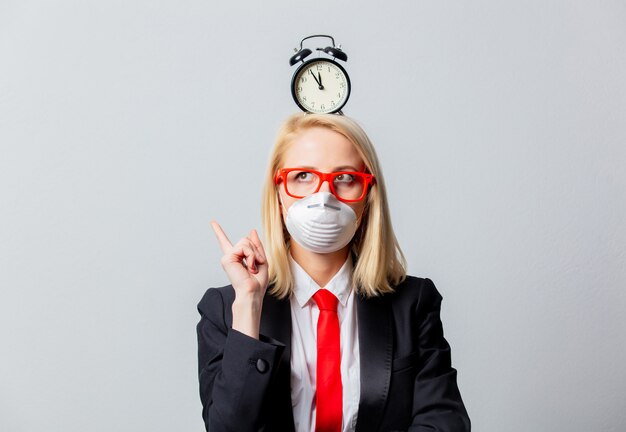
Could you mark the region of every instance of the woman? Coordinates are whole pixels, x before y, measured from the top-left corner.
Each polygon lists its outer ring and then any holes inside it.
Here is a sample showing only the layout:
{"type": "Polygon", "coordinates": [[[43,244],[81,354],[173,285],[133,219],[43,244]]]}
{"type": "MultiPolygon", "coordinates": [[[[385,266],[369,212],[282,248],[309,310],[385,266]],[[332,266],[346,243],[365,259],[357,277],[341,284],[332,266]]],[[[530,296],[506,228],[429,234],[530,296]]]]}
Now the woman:
{"type": "Polygon", "coordinates": [[[211,223],[224,254],[221,263],[232,285],[208,290],[198,306],[201,317],[198,327],[200,393],[205,424],[209,431],[385,431],[394,430],[468,432],[471,425],[456,383],[456,370],[451,367],[449,344],[444,339],[440,315],[441,297],[430,279],[407,276],[405,260],[392,229],[383,178],[373,146],[362,129],[348,117],[336,115],[295,114],[285,121],[273,149],[263,192],[262,215],[266,244],[262,243],[255,229],[233,246],[216,221],[211,223]]]}

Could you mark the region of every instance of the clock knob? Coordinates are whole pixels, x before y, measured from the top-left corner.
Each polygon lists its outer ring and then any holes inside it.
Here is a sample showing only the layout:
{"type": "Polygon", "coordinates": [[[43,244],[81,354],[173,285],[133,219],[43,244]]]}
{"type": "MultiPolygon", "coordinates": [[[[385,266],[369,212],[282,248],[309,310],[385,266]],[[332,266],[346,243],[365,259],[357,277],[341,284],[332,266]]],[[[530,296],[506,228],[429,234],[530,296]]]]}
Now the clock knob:
{"type": "Polygon", "coordinates": [[[300,61],[302,61],[312,53],[311,49],[305,48],[299,51],[289,59],[290,66],[292,66],[300,61]]]}

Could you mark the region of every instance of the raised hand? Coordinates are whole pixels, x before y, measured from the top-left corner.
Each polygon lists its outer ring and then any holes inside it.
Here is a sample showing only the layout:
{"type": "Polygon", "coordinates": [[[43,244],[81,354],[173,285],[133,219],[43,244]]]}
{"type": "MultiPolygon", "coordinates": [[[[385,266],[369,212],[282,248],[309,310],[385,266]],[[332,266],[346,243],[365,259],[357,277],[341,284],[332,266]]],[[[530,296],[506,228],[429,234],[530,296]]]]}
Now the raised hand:
{"type": "Polygon", "coordinates": [[[221,259],[221,263],[236,293],[235,300],[233,304],[233,328],[252,337],[258,338],[258,332],[262,305],[268,282],[268,265],[265,252],[256,230],[252,230],[248,236],[241,239],[233,246],[219,224],[215,221],[211,221],[211,225],[220,245],[221,249],[224,254],[221,259]]]}

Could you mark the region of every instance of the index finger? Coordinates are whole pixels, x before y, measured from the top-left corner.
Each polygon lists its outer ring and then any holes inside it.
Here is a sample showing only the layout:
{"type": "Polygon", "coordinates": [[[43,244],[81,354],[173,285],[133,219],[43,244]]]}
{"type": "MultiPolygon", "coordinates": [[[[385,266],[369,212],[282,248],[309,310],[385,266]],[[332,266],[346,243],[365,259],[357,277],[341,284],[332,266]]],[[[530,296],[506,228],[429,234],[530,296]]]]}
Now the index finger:
{"type": "Polygon", "coordinates": [[[232,244],[224,232],[221,227],[215,220],[210,222],[222,250],[225,253],[232,248],[232,244]]]}

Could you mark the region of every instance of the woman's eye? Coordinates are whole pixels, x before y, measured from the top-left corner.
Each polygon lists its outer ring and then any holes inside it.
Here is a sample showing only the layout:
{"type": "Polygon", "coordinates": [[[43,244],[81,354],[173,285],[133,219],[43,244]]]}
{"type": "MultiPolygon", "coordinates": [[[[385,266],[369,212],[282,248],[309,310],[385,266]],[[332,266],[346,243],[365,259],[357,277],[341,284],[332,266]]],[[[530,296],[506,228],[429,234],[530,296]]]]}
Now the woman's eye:
{"type": "Polygon", "coordinates": [[[296,174],[296,180],[301,181],[310,181],[312,178],[312,173],[308,172],[300,172],[296,174]]]}
{"type": "Polygon", "coordinates": [[[340,174],[335,177],[335,182],[338,183],[350,183],[354,181],[354,179],[352,175],[348,174],[340,174]]]}

